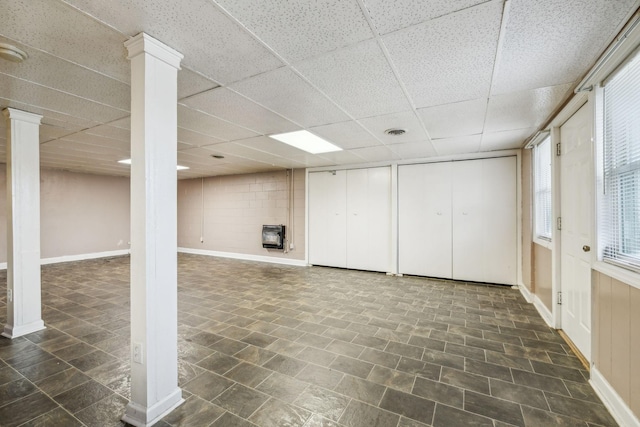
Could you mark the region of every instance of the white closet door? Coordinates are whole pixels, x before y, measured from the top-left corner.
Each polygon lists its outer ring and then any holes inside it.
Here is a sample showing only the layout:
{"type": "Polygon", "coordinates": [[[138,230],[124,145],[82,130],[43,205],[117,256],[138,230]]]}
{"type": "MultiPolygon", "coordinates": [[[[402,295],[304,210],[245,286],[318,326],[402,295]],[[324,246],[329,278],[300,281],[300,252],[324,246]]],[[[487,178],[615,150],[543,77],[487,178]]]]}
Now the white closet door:
{"type": "Polygon", "coordinates": [[[391,175],[389,166],[378,168],[356,169],[347,171],[347,268],[386,272],[391,271],[390,265],[391,233],[391,175]]]}
{"type": "Polygon", "coordinates": [[[483,250],[485,254],[484,271],[484,282],[517,285],[517,182],[516,157],[503,157],[483,160],[484,168],[484,176],[483,183],[489,189],[484,193],[488,195],[485,200],[486,208],[485,224],[483,228],[483,250]]]}
{"type": "Polygon", "coordinates": [[[516,187],[516,157],[505,157],[459,162],[453,163],[453,279],[505,284],[516,284],[517,233],[516,187]]]}
{"type": "Polygon", "coordinates": [[[317,172],[309,173],[308,193],[309,207],[309,264],[339,267],[346,267],[346,171],[336,171],[334,175],[332,172],[317,172]]]}
{"type": "Polygon", "coordinates": [[[452,278],[452,224],[451,211],[452,201],[451,162],[399,166],[398,171],[399,273],[445,278],[452,278]]]}

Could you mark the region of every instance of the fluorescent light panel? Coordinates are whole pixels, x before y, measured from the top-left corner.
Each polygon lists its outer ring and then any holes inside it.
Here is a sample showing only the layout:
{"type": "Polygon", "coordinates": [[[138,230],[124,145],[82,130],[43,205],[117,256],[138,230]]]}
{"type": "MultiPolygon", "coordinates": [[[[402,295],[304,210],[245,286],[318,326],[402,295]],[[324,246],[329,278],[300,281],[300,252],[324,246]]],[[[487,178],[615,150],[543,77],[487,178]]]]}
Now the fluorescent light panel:
{"type": "Polygon", "coordinates": [[[272,138],[312,154],[317,154],[337,151],[341,151],[341,148],[309,132],[305,130],[297,131],[272,135],[269,136],[272,138]]]}
{"type": "MultiPolygon", "coordinates": [[[[119,160],[118,163],[124,164],[131,165],[131,159],[122,159],[124,160],[119,160]]],[[[177,170],[185,170],[189,169],[189,167],[178,165],[176,167],[177,170]]]]}

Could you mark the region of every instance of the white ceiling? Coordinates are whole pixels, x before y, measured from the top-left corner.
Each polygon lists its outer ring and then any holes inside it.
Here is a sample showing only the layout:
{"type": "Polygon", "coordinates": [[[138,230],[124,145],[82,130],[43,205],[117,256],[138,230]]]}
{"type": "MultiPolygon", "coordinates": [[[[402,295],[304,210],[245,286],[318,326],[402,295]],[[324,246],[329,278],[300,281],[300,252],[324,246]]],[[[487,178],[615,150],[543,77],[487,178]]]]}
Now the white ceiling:
{"type": "MultiPolygon", "coordinates": [[[[0,59],[0,109],[8,106],[43,115],[41,134],[41,165],[97,173],[128,175],[129,168],[116,162],[129,156],[130,67],[123,42],[143,31],[184,54],[178,85],[178,160],[190,169],[178,173],[183,178],[295,168],[401,160],[519,148],[572,93],[573,88],[640,5],[640,0],[275,0],[262,2],[246,0],[109,0],[0,0],[0,42],[13,44],[29,54],[28,60],[18,65],[0,59]],[[266,135],[306,128],[345,149],[340,152],[312,155],[270,139],[266,135]],[[405,128],[405,135],[393,137],[383,133],[387,128],[405,128]]],[[[0,161],[5,160],[5,123],[0,120],[0,161]]]]}

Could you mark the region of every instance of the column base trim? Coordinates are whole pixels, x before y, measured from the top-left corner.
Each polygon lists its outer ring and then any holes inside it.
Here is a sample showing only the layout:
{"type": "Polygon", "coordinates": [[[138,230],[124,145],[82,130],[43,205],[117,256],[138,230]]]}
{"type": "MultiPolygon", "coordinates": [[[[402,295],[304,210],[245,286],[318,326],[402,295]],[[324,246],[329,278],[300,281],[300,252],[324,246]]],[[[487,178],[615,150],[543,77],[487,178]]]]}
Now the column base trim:
{"type": "Polygon", "coordinates": [[[12,339],[35,332],[41,330],[46,329],[46,327],[43,320],[37,320],[39,321],[32,322],[26,325],[17,326],[6,324],[3,331],[0,335],[1,335],[7,338],[12,339]]]}
{"type": "Polygon", "coordinates": [[[152,426],[158,422],[164,417],[170,413],[185,401],[182,397],[182,390],[178,387],[174,392],[169,395],[159,402],[148,408],[133,402],[129,402],[126,407],[125,413],[121,419],[123,421],[137,427],[148,427],[152,426]]]}

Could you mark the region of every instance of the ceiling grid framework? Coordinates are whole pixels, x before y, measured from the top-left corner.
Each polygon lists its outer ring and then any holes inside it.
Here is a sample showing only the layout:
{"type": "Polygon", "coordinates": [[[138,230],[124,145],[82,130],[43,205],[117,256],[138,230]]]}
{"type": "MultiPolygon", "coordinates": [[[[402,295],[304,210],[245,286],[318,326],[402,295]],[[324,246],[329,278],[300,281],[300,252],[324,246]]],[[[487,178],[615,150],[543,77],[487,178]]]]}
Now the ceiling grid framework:
{"type": "MultiPolygon", "coordinates": [[[[193,0],[187,3],[168,0],[114,0],[108,3],[85,0],[0,0],[0,43],[12,44],[29,55],[22,64],[0,60],[0,108],[11,107],[43,115],[40,137],[42,166],[92,173],[129,175],[129,167],[116,162],[130,156],[130,68],[123,42],[143,31],[185,55],[178,77],[178,161],[191,169],[177,172],[184,178],[310,167],[398,161],[519,148],[572,93],[573,88],[640,5],[640,0],[535,0],[340,0],[251,2],[247,0],[193,0]],[[305,129],[341,147],[343,151],[313,155],[271,139],[268,135],[305,129]],[[407,133],[394,137],[384,133],[388,128],[403,128],[407,133]]],[[[0,162],[5,160],[6,124],[0,120],[0,162]]]]}

